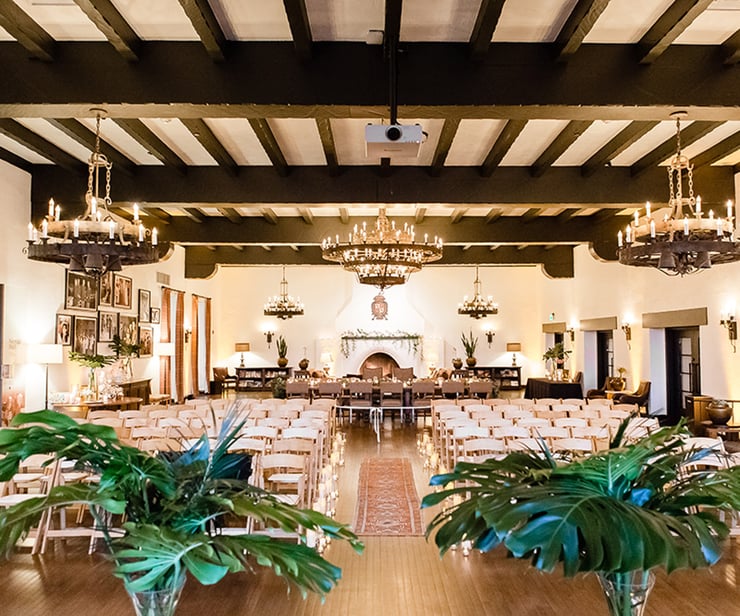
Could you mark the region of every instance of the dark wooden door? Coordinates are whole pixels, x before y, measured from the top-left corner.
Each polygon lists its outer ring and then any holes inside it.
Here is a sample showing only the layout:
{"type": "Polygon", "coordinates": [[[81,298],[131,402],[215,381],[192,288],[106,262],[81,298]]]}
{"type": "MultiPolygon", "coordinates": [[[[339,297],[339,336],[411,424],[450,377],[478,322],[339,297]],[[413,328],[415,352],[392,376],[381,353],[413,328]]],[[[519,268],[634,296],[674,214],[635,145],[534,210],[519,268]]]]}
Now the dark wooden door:
{"type": "Polygon", "coordinates": [[[701,393],[701,389],[699,345],[699,328],[694,326],[689,328],[666,328],[667,393],[667,414],[669,423],[674,424],[678,422],[680,418],[687,415],[688,402],[693,396],[701,393]]]}
{"type": "Polygon", "coordinates": [[[605,330],[603,331],[597,331],[597,384],[600,388],[607,377],[614,375],[613,356],[614,356],[613,347],[613,334],[612,330],[605,330]]]}

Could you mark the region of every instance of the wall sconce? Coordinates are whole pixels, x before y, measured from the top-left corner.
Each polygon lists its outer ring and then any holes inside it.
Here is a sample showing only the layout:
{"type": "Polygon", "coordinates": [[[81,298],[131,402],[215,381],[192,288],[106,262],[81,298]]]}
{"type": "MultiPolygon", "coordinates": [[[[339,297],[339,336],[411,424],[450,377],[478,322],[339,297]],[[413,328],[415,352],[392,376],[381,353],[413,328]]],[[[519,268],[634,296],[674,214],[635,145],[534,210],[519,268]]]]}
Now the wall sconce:
{"type": "Polygon", "coordinates": [[[490,329],[486,329],[484,332],[487,340],[488,346],[490,349],[495,335],[494,331],[490,329]]]}
{"type": "Polygon", "coordinates": [[[186,344],[190,342],[190,339],[192,334],[192,330],[190,329],[185,329],[184,332],[184,340],[186,344]]]}
{"type": "Polygon", "coordinates": [[[572,327],[565,329],[565,332],[569,334],[570,339],[571,343],[575,341],[575,329],[572,327]]]}
{"type": "Polygon", "coordinates": [[[621,329],[624,331],[628,348],[629,349],[631,350],[631,327],[629,323],[626,323],[621,326],[621,329]]]}
{"type": "Polygon", "coordinates": [[[728,332],[728,337],[730,341],[734,353],[736,352],[737,330],[737,322],[733,315],[729,315],[721,320],[720,324],[726,328],[728,332]]]}
{"type": "Polygon", "coordinates": [[[270,345],[275,334],[275,332],[274,332],[270,330],[264,332],[265,337],[266,335],[266,339],[268,346],[268,350],[270,347],[270,345]]]}

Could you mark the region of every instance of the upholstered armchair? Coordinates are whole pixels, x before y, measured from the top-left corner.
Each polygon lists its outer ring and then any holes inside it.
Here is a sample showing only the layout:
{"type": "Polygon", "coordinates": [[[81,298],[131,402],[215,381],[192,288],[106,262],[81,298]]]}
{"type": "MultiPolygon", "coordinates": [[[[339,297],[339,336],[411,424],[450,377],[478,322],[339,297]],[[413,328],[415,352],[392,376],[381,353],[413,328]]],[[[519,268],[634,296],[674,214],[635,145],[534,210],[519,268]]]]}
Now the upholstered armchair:
{"type": "Polygon", "coordinates": [[[645,407],[647,412],[651,383],[650,381],[641,381],[637,389],[632,393],[620,393],[614,394],[613,399],[614,403],[621,404],[635,404],[639,407],[645,407]]]}

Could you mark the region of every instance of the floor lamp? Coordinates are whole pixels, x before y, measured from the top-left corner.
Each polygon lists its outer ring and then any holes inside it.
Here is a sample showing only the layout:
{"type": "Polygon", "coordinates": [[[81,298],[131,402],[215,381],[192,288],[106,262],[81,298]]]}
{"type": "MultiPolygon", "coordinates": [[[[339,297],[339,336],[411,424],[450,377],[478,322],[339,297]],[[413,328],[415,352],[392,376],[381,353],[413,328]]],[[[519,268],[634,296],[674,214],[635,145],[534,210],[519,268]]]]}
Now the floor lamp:
{"type": "Polygon", "coordinates": [[[49,382],[48,373],[50,364],[59,364],[63,363],[64,353],[63,345],[53,344],[34,344],[29,346],[27,361],[31,363],[45,366],[45,401],[44,408],[49,409],[49,382]]]}

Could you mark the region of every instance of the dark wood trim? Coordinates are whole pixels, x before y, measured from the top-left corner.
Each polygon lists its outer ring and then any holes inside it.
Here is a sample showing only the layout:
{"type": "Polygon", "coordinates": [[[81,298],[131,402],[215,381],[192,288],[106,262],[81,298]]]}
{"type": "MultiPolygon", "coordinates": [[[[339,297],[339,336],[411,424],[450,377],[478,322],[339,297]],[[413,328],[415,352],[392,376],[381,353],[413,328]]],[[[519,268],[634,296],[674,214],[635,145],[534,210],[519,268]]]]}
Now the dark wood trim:
{"type": "Polygon", "coordinates": [[[572,218],[576,217],[582,210],[581,208],[567,208],[559,213],[556,217],[557,221],[561,223],[566,222],[572,218]]]}
{"type": "Polygon", "coordinates": [[[480,6],[468,45],[471,58],[477,60],[481,60],[487,55],[491,41],[502,11],[505,0],[482,0],[480,6]]]}
{"type": "Polygon", "coordinates": [[[84,166],[80,161],[52,143],[48,141],[15,120],[9,119],[0,119],[0,132],[6,136],[47,159],[63,169],[73,172],[79,183],[79,175],[84,171],[84,166]]]}
{"type": "Polygon", "coordinates": [[[740,60],[740,30],[738,30],[722,44],[722,51],[724,55],[724,64],[727,65],[737,64],[740,60]]]}
{"type": "Polygon", "coordinates": [[[272,208],[261,208],[260,212],[265,220],[272,225],[277,225],[279,221],[278,217],[275,212],[272,208]]]}
{"type": "Polygon", "coordinates": [[[187,168],[185,162],[158,137],[142,122],[136,119],[131,119],[117,118],[113,120],[128,134],[147,150],[151,154],[166,165],[170,166],[176,170],[181,174],[185,173],[187,168]]]}
{"type": "Polygon", "coordinates": [[[570,58],[582,45],[583,41],[609,3],[609,0],[579,0],[571,12],[556,39],[556,47],[558,51],[558,60],[564,61],[570,58]]]}
{"type": "Polygon", "coordinates": [[[14,153],[0,147],[0,159],[12,165],[29,173],[32,173],[33,165],[26,160],[20,157],[14,153]]]}
{"type": "Polygon", "coordinates": [[[35,21],[12,0],[0,0],[0,24],[26,51],[31,53],[33,57],[46,62],[54,61],[56,54],[56,43],[52,37],[35,21]]]}
{"type": "Polygon", "coordinates": [[[285,9],[297,55],[303,60],[306,61],[310,59],[312,55],[312,46],[313,42],[310,23],[306,7],[305,0],[283,0],[283,4],[285,9]]]}
{"type": "Polygon", "coordinates": [[[104,35],[121,56],[130,62],[138,61],[141,40],[130,25],[124,18],[110,0],[74,0],[83,12],[104,35]]]}
{"type": "Polygon", "coordinates": [[[205,221],[205,216],[198,208],[194,207],[187,207],[181,209],[189,218],[197,223],[201,223],[205,221]]]}
{"type": "Polygon", "coordinates": [[[216,162],[231,174],[236,175],[239,173],[239,166],[203,119],[181,119],[182,122],[216,162]]]}
{"type": "Polygon", "coordinates": [[[349,216],[348,209],[345,207],[340,207],[339,210],[339,214],[341,223],[345,225],[349,223],[349,216]]]}
{"type": "Polygon", "coordinates": [[[622,130],[587,160],[581,167],[581,172],[583,176],[588,177],[607,164],[613,159],[660,123],[656,121],[637,121],[631,123],[622,130]]]}
{"type": "Polygon", "coordinates": [[[675,39],[689,27],[694,20],[712,4],[715,0],[675,0],[639,41],[638,46],[641,50],[640,64],[651,64],[669,48],[675,39]]]}
{"type": "Polygon", "coordinates": [[[451,224],[456,224],[460,222],[468,211],[468,208],[455,208],[450,216],[450,220],[451,224]]]}
{"type": "Polygon", "coordinates": [[[216,18],[213,10],[207,0],[179,0],[180,4],[183,8],[188,18],[191,22],[208,54],[214,61],[224,61],[226,54],[226,37],[216,18]]]}
{"type": "Polygon", "coordinates": [[[272,164],[274,169],[280,177],[286,177],[290,172],[290,168],[271,129],[267,120],[263,118],[250,118],[249,122],[256,135],[272,164]]]}
{"type": "Polygon", "coordinates": [[[233,224],[240,224],[243,222],[243,218],[241,216],[234,208],[228,207],[221,207],[223,208],[218,208],[218,212],[233,224]]]}
{"type": "Polygon", "coordinates": [[[400,39],[400,35],[402,11],[403,0],[385,0],[384,27],[384,37],[385,48],[386,55],[389,51],[388,46],[392,40],[397,44],[400,39]]]}
{"type": "Polygon", "coordinates": [[[423,207],[417,207],[415,211],[415,224],[420,224],[424,221],[427,210],[427,208],[423,207]]]}
{"type": "Polygon", "coordinates": [[[592,123],[592,121],[576,120],[572,120],[566,126],[531,166],[530,170],[533,177],[538,177],[545,173],[551,166],[581,135],[592,123]]]}
{"type": "Polygon", "coordinates": [[[528,120],[508,120],[489,151],[479,169],[480,175],[487,178],[497,169],[501,161],[512,146],[526,125],[528,120]]]}
{"type": "Polygon", "coordinates": [[[333,133],[329,118],[316,118],[316,122],[330,176],[334,177],[340,172],[333,133]]]}
{"type": "Polygon", "coordinates": [[[693,158],[692,161],[695,169],[715,163],[732,154],[740,148],[740,133],[736,133],[727,137],[721,141],[693,158]]]}
{"type": "Polygon", "coordinates": [[[162,223],[166,225],[170,224],[174,217],[167,212],[161,208],[151,205],[144,204],[144,213],[152,217],[157,219],[157,221],[162,223]]]}
{"type": "Polygon", "coordinates": [[[492,223],[499,219],[503,214],[503,209],[499,208],[491,208],[487,214],[485,218],[486,225],[492,223]]]}
{"type": "Polygon", "coordinates": [[[542,212],[542,208],[529,208],[525,213],[520,216],[520,221],[523,223],[528,223],[539,217],[540,213],[542,212]]]}
{"type": "Polygon", "coordinates": [[[309,208],[299,208],[298,210],[299,214],[306,224],[310,225],[314,224],[314,218],[313,214],[309,208]]]}
{"type": "Polygon", "coordinates": [[[436,147],[432,162],[428,172],[434,177],[438,177],[441,173],[450,149],[456,135],[460,120],[459,118],[448,118],[445,121],[436,147]]]}

